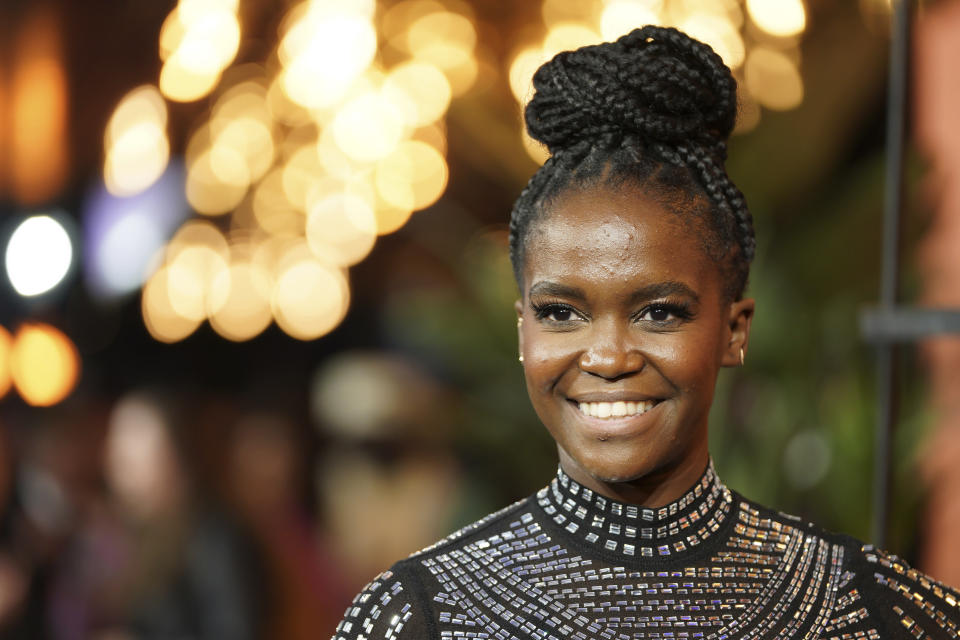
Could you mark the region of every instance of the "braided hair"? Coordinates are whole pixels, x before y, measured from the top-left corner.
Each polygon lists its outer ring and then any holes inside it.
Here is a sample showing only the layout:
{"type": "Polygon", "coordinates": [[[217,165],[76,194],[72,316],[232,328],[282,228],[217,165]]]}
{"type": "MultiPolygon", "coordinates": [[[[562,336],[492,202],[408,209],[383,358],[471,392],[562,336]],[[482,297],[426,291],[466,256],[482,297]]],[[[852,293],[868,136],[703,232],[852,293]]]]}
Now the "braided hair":
{"type": "Polygon", "coordinates": [[[629,179],[672,209],[695,214],[705,225],[704,246],[723,271],[726,297],[732,300],[742,298],[755,248],[752,218],[742,194],[725,173],[726,143],[736,118],[736,80],[713,49],[673,28],[648,26],[635,30],[616,41],[560,53],[537,70],[532,81],[536,92],[524,111],[529,135],[547,146],[551,155],[517,198],[510,219],[510,254],[517,282],[521,284],[526,240],[531,226],[557,196],[566,189],[604,182],[616,186],[629,179]],[[686,206],[671,207],[678,199],[686,206]]]}

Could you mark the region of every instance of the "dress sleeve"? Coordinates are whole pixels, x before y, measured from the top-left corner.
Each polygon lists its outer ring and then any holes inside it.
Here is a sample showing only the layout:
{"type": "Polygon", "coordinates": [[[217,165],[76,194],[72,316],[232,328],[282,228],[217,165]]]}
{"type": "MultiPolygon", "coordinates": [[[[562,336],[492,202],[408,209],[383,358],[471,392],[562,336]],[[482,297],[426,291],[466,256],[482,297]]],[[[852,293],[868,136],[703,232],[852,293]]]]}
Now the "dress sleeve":
{"type": "Polygon", "coordinates": [[[896,556],[877,549],[870,545],[864,545],[860,551],[855,570],[857,574],[839,600],[834,623],[839,622],[847,633],[856,630],[863,634],[848,636],[858,638],[925,638],[933,640],[960,638],[960,593],[909,566],[905,561],[896,556]]]}
{"type": "Polygon", "coordinates": [[[414,591],[410,578],[402,578],[400,569],[395,567],[377,576],[355,597],[337,628],[332,640],[420,640],[432,637],[422,598],[414,591]]]}

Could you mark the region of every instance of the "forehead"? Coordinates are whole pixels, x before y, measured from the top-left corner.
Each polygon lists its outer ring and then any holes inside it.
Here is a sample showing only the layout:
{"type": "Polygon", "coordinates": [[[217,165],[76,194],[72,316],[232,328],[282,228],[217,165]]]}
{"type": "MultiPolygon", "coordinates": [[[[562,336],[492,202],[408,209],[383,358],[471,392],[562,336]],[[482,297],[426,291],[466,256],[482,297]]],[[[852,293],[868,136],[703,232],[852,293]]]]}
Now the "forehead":
{"type": "Polygon", "coordinates": [[[565,192],[546,208],[542,216],[530,230],[525,250],[524,281],[527,287],[539,279],[584,279],[606,284],[640,279],[647,281],[666,279],[682,281],[699,289],[719,285],[718,269],[704,249],[701,224],[695,213],[671,210],[636,186],[628,184],[619,186],[599,185],[565,192]]]}

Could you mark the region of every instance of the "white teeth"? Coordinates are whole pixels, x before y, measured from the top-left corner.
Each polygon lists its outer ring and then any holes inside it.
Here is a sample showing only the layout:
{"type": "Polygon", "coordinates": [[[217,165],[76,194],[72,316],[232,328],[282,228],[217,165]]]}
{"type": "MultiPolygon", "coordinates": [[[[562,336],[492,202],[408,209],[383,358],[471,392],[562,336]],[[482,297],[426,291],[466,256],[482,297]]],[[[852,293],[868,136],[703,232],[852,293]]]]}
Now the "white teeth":
{"type": "Polygon", "coordinates": [[[586,415],[599,418],[614,418],[639,415],[644,413],[653,407],[656,403],[655,401],[628,402],[622,401],[611,402],[580,402],[578,405],[580,412],[586,415]]]}

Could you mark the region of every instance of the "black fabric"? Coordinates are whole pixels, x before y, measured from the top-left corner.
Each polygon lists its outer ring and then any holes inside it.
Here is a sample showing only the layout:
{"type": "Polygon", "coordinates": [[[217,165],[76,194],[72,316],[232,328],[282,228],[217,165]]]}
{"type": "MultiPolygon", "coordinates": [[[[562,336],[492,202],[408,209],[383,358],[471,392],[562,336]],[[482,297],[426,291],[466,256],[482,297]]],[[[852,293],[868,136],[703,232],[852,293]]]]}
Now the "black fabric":
{"type": "Polygon", "coordinates": [[[354,601],[334,635],[334,640],[439,638],[540,639],[821,638],[826,639],[957,638],[960,633],[960,593],[910,568],[904,561],[847,536],[830,533],[794,517],[758,506],[722,485],[710,465],[699,482],[678,501],[659,509],[645,509],[608,500],[571,480],[561,471],[542,491],[477,522],[401,562],[376,578],[354,601]]]}

